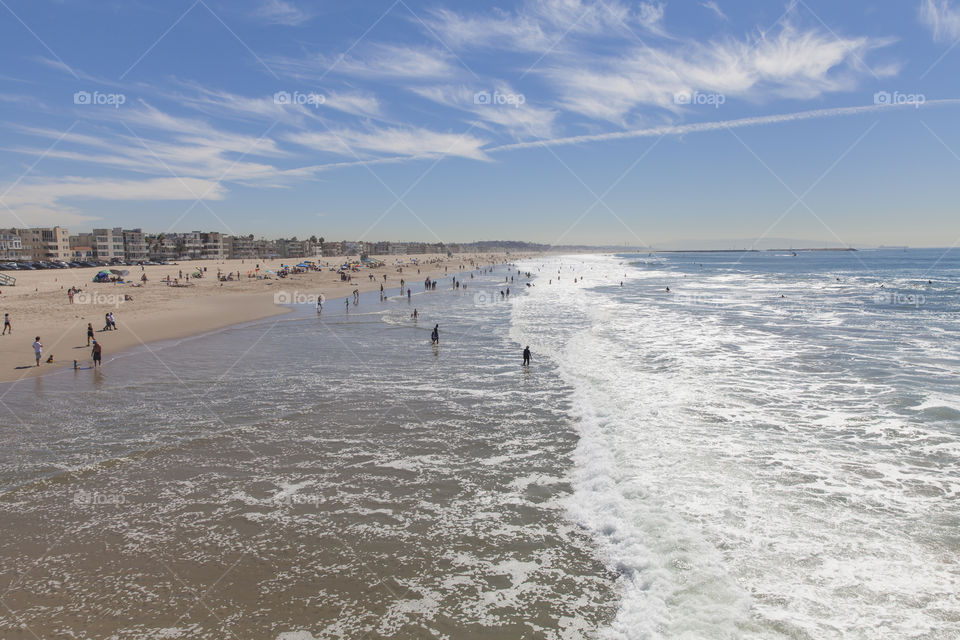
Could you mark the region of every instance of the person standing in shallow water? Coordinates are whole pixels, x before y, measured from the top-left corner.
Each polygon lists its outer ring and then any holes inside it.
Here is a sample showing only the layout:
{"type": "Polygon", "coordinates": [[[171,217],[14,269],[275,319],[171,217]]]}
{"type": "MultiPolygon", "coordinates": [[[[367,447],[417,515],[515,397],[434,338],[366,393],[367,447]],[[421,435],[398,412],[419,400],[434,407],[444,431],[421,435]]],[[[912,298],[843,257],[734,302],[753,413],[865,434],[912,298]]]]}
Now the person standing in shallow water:
{"type": "Polygon", "coordinates": [[[432,344],[438,345],[439,341],[439,326],[440,325],[436,324],[431,334],[431,340],[432,344]]]}
{"type": "Polygon", "coordinates": [[[529,346],[526,346],[523,352],[523,365],[529,367],[531,354],[529,346]]]}

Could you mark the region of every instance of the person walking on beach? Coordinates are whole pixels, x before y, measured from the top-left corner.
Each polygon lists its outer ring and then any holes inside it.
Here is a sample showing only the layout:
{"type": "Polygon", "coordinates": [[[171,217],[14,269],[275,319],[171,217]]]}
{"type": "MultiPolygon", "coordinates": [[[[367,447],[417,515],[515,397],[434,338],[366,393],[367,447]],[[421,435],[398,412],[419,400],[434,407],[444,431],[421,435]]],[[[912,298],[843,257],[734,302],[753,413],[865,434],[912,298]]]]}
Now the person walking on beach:
{"type": "Polygon", "coordinates": [[[523,352],[523,366],[529,366],[531,354],[529,346],[526,346],[523,352]]]}
{"type": "Polygon", "coordinates": [[[115,319],[113,312],[109,312],[109,322],[112,328],[112,330],[117,330],[117,327],[115,319]]]}
{"type": "Polygon", "coordinates": [[[87,346],[90,346],[91,342],[94,338],[94,330],[92,326],[92,323],[88,323],[87,332],[87,346]]]}
{"type": "Polygon", "coordinates": [[[33,346],[35,353],[36,362],[36,366],[39,367],[42,356],[42,352],[43,346],[40,340],[40,336],[36,336],[33,346]]]}
{"type": "Polygon", "coordinates": [[[431,340],[432,344],[437,345],[439,344],[439,326],[440,325],[436,324],[431,334],[431,340]]]}
{"type": "Polygon", "coordinates": [[[4,325],[3,330],[1,335],[6,335],[8,331],[12,336],[12,327],[9,313],[4,313],[4,325]]]}
{"type": "Polygon", "coordinates": [[[102,362],[102,349],[101,345],[98,341],[94,340],[91,353],[93,362],[93,366],[95,369],[101,366],[102,362]]]}

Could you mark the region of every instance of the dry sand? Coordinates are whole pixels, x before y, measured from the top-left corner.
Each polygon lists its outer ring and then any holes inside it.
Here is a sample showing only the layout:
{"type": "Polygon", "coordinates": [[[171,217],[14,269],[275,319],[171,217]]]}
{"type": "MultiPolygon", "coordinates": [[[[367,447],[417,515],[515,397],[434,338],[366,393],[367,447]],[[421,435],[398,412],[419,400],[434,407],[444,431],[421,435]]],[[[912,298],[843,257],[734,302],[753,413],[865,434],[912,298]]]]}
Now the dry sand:
{"type": "MultiPolygon", "coordinates": [[[[264,271],[277,271],[281,264],[297,264],[300,259],[259,260],[186,261],[173,265],[115,267],[129,270],[131,283],[139,283],[144,272],[149,280],[142,286],[91,282],[100,268],[59,269],[2,272],[16,277],[16,286],[0,286],[0,313],[10,313],[13,333],[0,337],[0,382],[9,382],[72,365],[73,360],[89,364],[91,356],[86,337],[87,322],[93,324],[96,340],[102,344],[104,360],[118,351],[150,342],[184,337],[286,312],[291,309],[273,302],[278,291],[305,296],[323,295],[331,303],[341,303],[355,288],[363,292],[384,288],[397,289],[402,278],[417,291],[428,276],[439,280],[460,271],[522,258],[495,254],[466,254],[457,256],[417,255],[420,265],[411,265],[409,256],[384,256],[385,266],[352,273],[353,282],[341,282],[336,271],[309,272],[280,279],[264,271]],[[190,286],[176,287],[166,285],[164,278],[177,279],[204,267],[208,270],[201,279],[190,278],[190,286]],[[36,335],[44,346],[41,366],[36,368],[32,347],[36,335]],[[216,277],[218,271],[242,274],[239,281],[221,283],[216,277]],[[105,314],[113,311],[119,330],[103,331],[105,314]],[[82,290],[71,305],[66,291],[74,286],[82,290]],[[261,277],[247,277],[259,264],[261,277]],[[397,259],[404,262],[402,274],[397,271],[397,259]],[[44,362],[51,353],[54,357],[54,364],[44,362]]],[[[345,258],[323,258],[321,264],[337,267],[345,258]]]]}

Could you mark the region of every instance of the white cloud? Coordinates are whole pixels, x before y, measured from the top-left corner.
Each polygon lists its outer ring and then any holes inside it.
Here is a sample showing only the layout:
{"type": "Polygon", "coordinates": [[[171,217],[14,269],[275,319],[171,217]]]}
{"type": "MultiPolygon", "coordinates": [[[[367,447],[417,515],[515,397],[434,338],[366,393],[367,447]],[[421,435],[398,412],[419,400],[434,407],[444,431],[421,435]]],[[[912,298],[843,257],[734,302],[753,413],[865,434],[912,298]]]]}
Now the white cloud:
{"type": "Polygon", "coordinates": [[[453,75],[456,69],[449,53],[435,49],[421,49],[403,46],[381,44],[375,46],[370,54],[363,58],[345,57],[337,68],[339,72],[375,76],[411,78],[424,78],[447,77],[453,75]]]}
{"type": "Polygon", "coordinates": [[[381,117],[381,106],[376,96],[367,92],[356,91],[344,92],[333,91],[326,95],[322,106],[327,107],[354,115],[370,117],[381,117]]]}
{"type": "Polygon", "coordinates": [[[270,23],[288,26],[295,26],[303,23],[310,19],[310,15],[296,6],[291,2],[283,0],[263,0],[255,13],[255,17],[270,23]]]}
{"type": "Polygon", "coordinates": [[[413,88],[414,93],[442,105],[466,112],[481,120],[477,126],[496,131],[503,130],[517,138],[548,137],[553,135],[554,120],[559,113],[555,110],[532,105],[525,96],[504,83],[496,83],[492,89],[472,89],[464,85],[454,86],[448,85],[413,88]],[[488,103],[477,98],[481,94],[492,99],[488,103]],[[493,100],[497,96],[504,96],[500,103],[493,100]]]}
{"type": "MultiPolygon", "coordinates": [[[[487,153],[494,153],[549,146],[562,146],[647,137],[676,136],[721,130],[779,124],[798,121],[860,115],[894,109],[917,109],[917,105],[909,104],[896,105],[884,104],[849,107],[830,108],[764,116],[676,125],[669,125],[624,131],[515,143],[486,148],[487,153]]],[[[928,108],[946,106],[960,106],[960,99],[927,100],[921,108],[928,108]]]]}
{"type": "Polygon", "coordinates": [[[394,78],[404,81],[414,78],[421,79],[450,78],[460,71],[454,58],[446,50],[387,44],[377,44],[367,47],[362,54],[331,57],[320,54],[300,58],[286,57],[271,58],[269,63],[277,72],[306,81],[316,81],[324,79],[331,74],[336,74],[386,80],[394,78]]]}
{"type": "Polygon", "coordinates": [[[701,6],[711,11],[718,17],[727,22],[729,19],[719,6],[714,0],[705,0],[707,1],[701,2],[701,6]]]}
{"type": "Polygon", "coordinates": [[[656,34],[663,34],[664,5],[658,2],[640,2],[635,5],[636,10],[632,11],[630,5],[614,0],[607,2],[596,0],[530,0],[514,13],[495,9],[492,15],[464,15],[445,9],[435,10],[428,24],[446,43],[455,48],[497,48],[542,53],[562,47],[569,38],[577,36],[607,36],[614,32],[626,36],[633,28],[656,34]]]}
{"type": "MultiPolygon", "coordinates": [[[[674,96],[681,93],[712,92],[750,100],[762,100],[769,97],[816,98],[828,92],[848,91],[856,88],[858,77],[868,72],[862,61],[871,49],[888,45],[891,41],[861,37],[845,38],[815,29],[802,31],[786,21],[775,34],[761,34],[742,40],[729,39],[705,43],[692,42],[669,47],[636,46],[620,57],[579,55],[548,64],[541,73],[548,78],[559,95],[562,107],[586,116],[625,125],[641,106],[652,106],[678,111],[674,96]]],[[[871,71],[878,76],[894,74],[896,69],[890,67],[871,71]]]]}
{"type": "Polygon", "coordinates": [[[949,0],[923,0],[920,9],[920,21],[932,31],[935,41],[952,43],[960,39],[960,9],[956,8],[949,0]]]}
{"type": "Polygon", "coordinates": [[[160,178],[144,180],[125,180],[66,176],[59,178],[28,181],[15,185],[3,197],[2,217],[12,219],[11,224],[35,226],[43,224],[77,224],[97,218],[83,213],[69,202],[77,200],[150,201],[169,201],[174,200],[191,201],[200,198],[207,200],[223,200],[227,191],[218,181],[189,178],[160,178]]]}
{"type": "Polygon", "coordinates": [[[146,180],[124,180],[65,176],[61,178],[20,183],[11,189],[2,199],[9,205],[53,205],[64,199],[129,200],[193,200],[202,196],[204,200],[222,200],[227,190],[217,181],[191,178],[158,178],[146,180]]]}
{"type": "Polygon", "coordinates": [[[481,148],[487,142],[468,134],[460,134],[437,132],[421,128],[377,128],[364,131],[353,129],[339,129],[334,131],[299,134],[291,134],[287,139],[298,144],[318,150],[356,158],[363,152],[397,154],[410,158],[421,158],[443,156],[453,156],[481,160],[487,159],[481,148]]]}

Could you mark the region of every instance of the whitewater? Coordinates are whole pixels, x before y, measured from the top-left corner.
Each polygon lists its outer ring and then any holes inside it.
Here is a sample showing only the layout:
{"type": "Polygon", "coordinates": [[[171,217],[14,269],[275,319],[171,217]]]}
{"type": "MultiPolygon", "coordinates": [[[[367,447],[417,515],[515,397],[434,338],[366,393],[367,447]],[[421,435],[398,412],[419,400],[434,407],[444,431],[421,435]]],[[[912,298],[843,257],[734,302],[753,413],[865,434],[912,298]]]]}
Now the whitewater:
{"type": "Polygon", "coordinates": [[[603,638],[952,638],[960,635],[958,590],[960,417],[958,323],[960,264],[939,250],[907,252],[777,252],[580,256],[531,259],[518,266],[534,275],[528,294],[512,300],[510,337],[553,362],[572,391],[572,411],[579,437],[570,471],[573,491],[565,503],[566,515],[591,535],[604,562],[618,573],[619,606],[614,620],[599,632],[603,638]]]}

